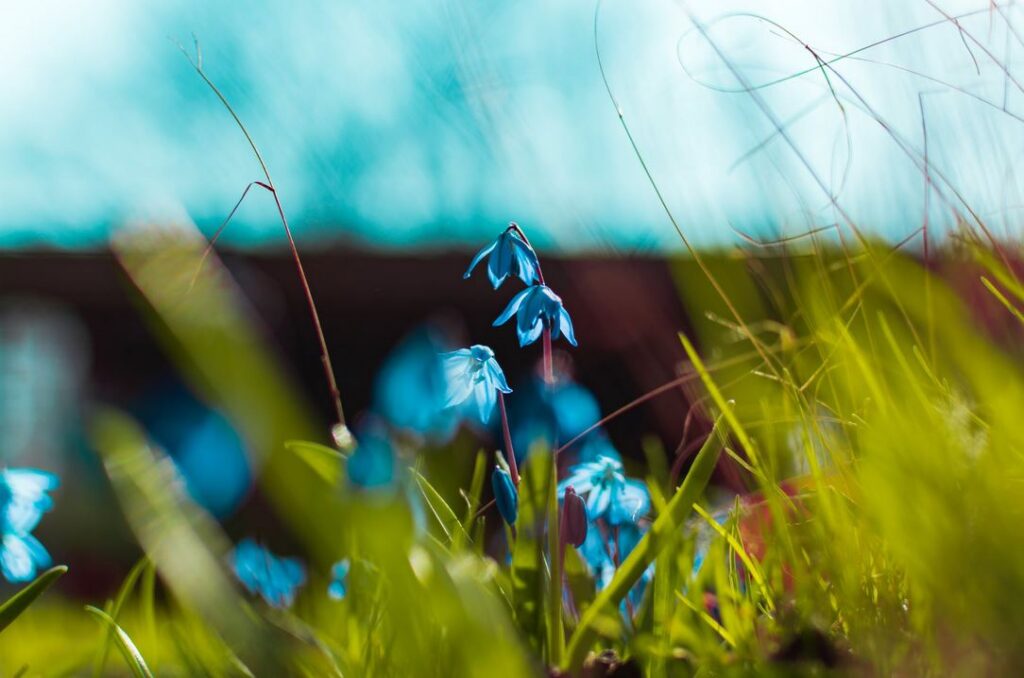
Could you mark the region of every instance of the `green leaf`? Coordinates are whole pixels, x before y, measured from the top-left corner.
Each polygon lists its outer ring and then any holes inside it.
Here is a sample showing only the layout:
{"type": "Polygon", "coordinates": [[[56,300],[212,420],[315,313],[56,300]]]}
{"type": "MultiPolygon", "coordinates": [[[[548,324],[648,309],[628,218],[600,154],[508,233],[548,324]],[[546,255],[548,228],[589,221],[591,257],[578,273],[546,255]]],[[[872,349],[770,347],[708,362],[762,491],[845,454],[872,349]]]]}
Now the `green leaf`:
{"type": "Polygon", "coordinates": [[[340,481],[344,460],[348,457],[337,450],[314,442],[297,440],[289,440],[284,443],[284,448],[293,453],[315,472],[331,485],[336,485],[340,481]]]}
{"type": "Polygon", "coordinates": [[[457,516],[440,494],[429,482],[425,477],[414,468],[409,468],[416,480],[420,490],[431,511],[440,525],[450,544],[455,545],[459,542],[465,543],[469,538],[457,516]]]}
{"type": "Polygon", "coordinates": [[[91,606],[86,606],[85,609],[99,620],[109,626],[114,632],[115,640],[127,664],[136,678],[152,678],[152,674],[138,649],[124,630],[106,612],[91,606]]]}
{"type": "Polygon", "coordinates": [[[546,588],[548,581],[547,564],[544,555],[543,540],[547,509],[547,498],[551,484],[552,468],[551,455],[546,449],[535,448],[530,451],[523,469],[519,489],[519,509],[516,527],[517,531],[512,552],[513,603],[517,623],[538,652],[544,646],[547,627],[544,615],[546,588]]]}
{"type": "Polygon", "coordinates": [[[68,571],[68,566],[62,565],[51,568],[40,575],[32,582],[10,598],[0,606],[0,632],[8,626],[22,613],[45,591],[61,576],[68,571]]]}
{"type": "Polygon", "coordinates": [[[698,453],[685,479],[662,514],[656,519],[649,530],[621,565],[610,583],[595,599],[593,604],[584,611],[569,644],[565,668],[578,671],[597,633],[597,624],[602,615],[609,609],[615,610],[649,565],[671,541],[675,533],[690,513],[694,504],[703,492],[717,463],[722,447],[720,415],[711,434],[698,453]]]}

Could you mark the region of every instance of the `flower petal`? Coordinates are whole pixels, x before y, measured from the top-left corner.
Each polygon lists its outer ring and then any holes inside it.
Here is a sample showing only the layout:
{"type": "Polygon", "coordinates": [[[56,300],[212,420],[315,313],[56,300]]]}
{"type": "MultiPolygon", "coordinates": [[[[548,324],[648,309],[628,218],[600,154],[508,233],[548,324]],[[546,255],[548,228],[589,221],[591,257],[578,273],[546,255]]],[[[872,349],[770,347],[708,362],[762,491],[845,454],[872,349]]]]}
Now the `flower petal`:
{"type": "Polygon", "coordinates": [[[537,256],[533,249],[529,245],[516,235],[513,235],[511,241],[513,252],[515,258],[518,276],[525,284],[530,285],[535,281],[539,280],[538,269],[539,268],[537,256]]]}
{"type": "Polygon", "coordinates": [[[504,310],[491,325],[496,327],[501,325],[508,321],[517,312],[532,288],[527,288],[516,294],[510,301],[504,310]]]}
{"type": "Polygon", "coordinates": [[[560,307],[559,311],[558,326],[561,333],[570,344],[574,346],[578,345],[574,334],[574,330],[570,315],[564,307],[560,307]]]}
{"type": "Polygon", "coordinates": [[[513,390],[509,387],[504,374],[501,368],[495,360],[490,360],[485,364],[484,368],[488,373],[492,379],[495,387],[504,393],[511,393],[513,390]]]}
{"type": "Polygon", "coordinates": [[[487,256],[496,247],[496,242],[493,242],[484,247],[475,255],[463,276],[464,280],[470,277],[473,270],[483,258],[487,256]]]}

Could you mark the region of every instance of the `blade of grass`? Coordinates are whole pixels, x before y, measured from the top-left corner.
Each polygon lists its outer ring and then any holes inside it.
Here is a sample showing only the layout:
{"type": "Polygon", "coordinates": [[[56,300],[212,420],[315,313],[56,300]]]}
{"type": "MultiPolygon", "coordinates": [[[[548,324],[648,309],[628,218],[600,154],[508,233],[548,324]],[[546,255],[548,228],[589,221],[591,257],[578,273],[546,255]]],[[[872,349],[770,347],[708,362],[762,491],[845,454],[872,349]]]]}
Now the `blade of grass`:
{"type": "Polygon", "coordinates": [[[732,647],[736,647],[737,643],[731,634],[709,614],[704,610],[699,609],[696,605],[680,592],[675,592],[677,598],[696,614],[726,642],[732,647]]]}
{"type": "Polygon", "coordinates": [[[996,299],[1020,321],[1024,324],[1024,314],[1015,306],[1007,298],[990,280],[982,275],[981,282],[996,299]]]}
{"type": "Polygon", "coordinates": [[[51,568],[39,576],[32,582],[6,601],[0,607],[0,632],[8,626],[21,614],[44,592],[61,576],[68,571],[68,566],[62,565],[51,568]]]}
{"type": "MultiPolygon", "coordinates": [[[[487,468],[487,453],[481,449],[476,456],[473,474],[469,491],[466,496],[467,502],[467,510],[462,523],[464,534],[471,534],[485,481],[487,468]]],[[[457,535],[458,547],[454,550],[459,551],[465,544],[464,539],[461,535],[457,535]]]]}
{"type": "Polygon", "coordinates": [[[557,487],[557,465],[553,463],[550,466],[550,477],[547,490],[547,545],[550,574],[548,582],[548,598],[546,606],[548,635],[548,663],[552,666],[560,665],[565,651],[565,634],[563,625],[562,584],[563,579],[559,551],[559,529],[557,487]]]}
{"type": "Polygon", "coordinates": [[[86,606],[85,610],[94,616],[101,622],[109,626],[114,633],[117,645],[133,675],[137,678],[154,678],[141,654],[127,633],[105,612],[92,606],[86,606]]]}
{"type": "Polygon", "coordinates": [[[459,539],[464,544],[469,538],[457,516],[440,494],[423,475],[413,468],[409,468],[412,472],[423,497],[444,533],[449,543],[454,546],[459,539]]]}
{"type": "MultiPolygon", "coordinates": [[[[107,606],[106,612],[113,621],[117,620],[125,602],[150,561],[144,555],[132,568],[124,580],[113,602],[107,606]]],[[[110,644],[113,642],[115,633],[113,627],[107,627],[105,638],[97,653],[93,669],[93,676],[98,677],[102,675],[109,655],[110,644]]]]}

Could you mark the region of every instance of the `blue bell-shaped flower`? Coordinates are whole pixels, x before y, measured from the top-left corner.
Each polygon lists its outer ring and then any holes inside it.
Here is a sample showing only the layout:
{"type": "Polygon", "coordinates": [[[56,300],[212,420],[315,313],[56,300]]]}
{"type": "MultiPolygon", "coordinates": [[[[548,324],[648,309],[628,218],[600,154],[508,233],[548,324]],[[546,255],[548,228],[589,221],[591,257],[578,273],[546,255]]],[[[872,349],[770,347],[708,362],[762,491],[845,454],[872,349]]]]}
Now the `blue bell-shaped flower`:
{"type": "Polygon", "coordinates": [[[537,256],[533,248],[518,235],[516,225],[512,224],[496,238],[497,239],[480,250],[473,259],[463,278],[469,278],[473,270],[484,258],[489,256],[487,265],[488,275],[495,290],[511,275],[520,278],[527,286],[539,279],[539,264],[537,256]]]}
{"type": "Polygon", "coordinates": [[[561,298],[546,285],[537,283],[514,296],[499,317],[492,324],[498,326],[503,324],[516,314],[516,329],[520,346],[525,346],[534,342],[540,337],[544,329],[550,329],[553,340],[563,336],[573,346],[577,345],[571,319],[562,302],[561,298]]]}

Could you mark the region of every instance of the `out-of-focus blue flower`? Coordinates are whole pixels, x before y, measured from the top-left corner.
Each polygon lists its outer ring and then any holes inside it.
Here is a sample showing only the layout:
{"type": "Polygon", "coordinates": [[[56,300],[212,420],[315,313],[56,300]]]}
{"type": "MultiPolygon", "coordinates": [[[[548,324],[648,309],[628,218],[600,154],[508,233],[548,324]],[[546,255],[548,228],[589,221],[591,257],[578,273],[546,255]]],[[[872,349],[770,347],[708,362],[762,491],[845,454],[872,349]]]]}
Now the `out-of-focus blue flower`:
{"type": "Polygon", "coordinates": [[[516,330],[520,345],[525,346],[534,342],[538,339],[545,328],[550,329],[552,338],[557,340],[562,334],[573,347],[577,345],[571,319],[563,305],[561,298],[545,285],[538,284],[527,288],[515,295],[498,318],[494,321],[493,326],[500,326],[516,314],[516,330]]]}
{"type": "Polygon", "coordinates": [[[209,512],[220,518],[228,516],[239,506],[252,487],[253,475],[245,442],[232,424],[224,415],[208,406],[178,380],[160,382],[133,406],[134,413],[145,427],[150,438],[170,455],[185,481],[189,495],[209,512]]]}
{"type": "Polygon", "coordinates": [[[518,515],[518,497],[517,490],[509,474],[499,467],[495,467],[492,476],[492,487],[495,497],[497,507],[500,514],[507,524],[514,525],[518,515]]]}
{"type": "MultiPolygon", "coordinates": [[[[540,443],[550,447],[566,443],[600,420],[600,410],[596,399],[587,388],[570,380],[562,380],[550,387],[539,377],[533,377],[516,386],[517,398],[509,401],[509,417],[512,424],[512,439],[520,461],[533,445],[540,443]]],[[[600,454],[618,459],[619,455],[602,430],[595,430],[588,434],[568,450],[577,461],[594,461],[600,454]]]]}
{"type": "MultiPolygon", "coordinates": [[[[594,578],[597,590],[602,590],[610,583],[616,571],[616,559],[620,565],[624,561],[639,542],[646,530],[635,524],[628,523],[615,529],[605,528],[592,523],[582,546],[579,551],[594,578]]],[[[644,572],[628,594],[629,599],[634,608],[640,604],[647,585],[653,577],[654,567],[653,562],[644,572]]],[[[625,600],[622,608],[626,613],[625,600]]]]}
{"type": "Polygon", "coordinates": [[[527,286],[539,279],[539,265],[537,256],[532,247],[519,237],[514,228],[511,226],[498,236],[496,240],[480,250],[473,259],[463,278],[469,278],[473,270],[483,259],[489,255],[487,266],[488,275],[493,286],[496,290],[509,275],[519,277],[527,286]]]}
{"type": "Polygon", "coordinates": [[[347,461],[347,477],[353,485],[366,489],[378,489],[391,485],[395,475],[395,456],[387,432],[380,423],[372,420],[359,426],[356,436],[358,443],[356,448],[347,461]]]}
{"type": "Polygon", "coordinates": [[[247,538],[238,543],[233,554],[233,567],[235,575],[250,593],[260,595],[269,605],[279,608],[291,607],[297,591],[306,581],[305,566],[296,558],[282,558],[276,556],[253,540],[247,538]]]}
{"type": "Polygon", "coordinates": [[[646,514],[650,507],[650,500],[645,484],[639,480],[628,479],[624,476],[622,463],[612,458],[602,456],[593,462],[581,463],[571,468],[569,476],[558,484],[559,497],[564,496],[565,488],[571,485],[586,501],[588,516],[592,521],[603,518],[612,526],[635,522],[646,514]]]}
{"type": "Polygon", "coordinates": [[[458,429],[459,417],[456,411],[446,407],[447,387],[444,365],[439,353],[449,348],[435,328],[428,326],[417,330],[401,341],[391,353],[376,378],[374,388],[374,410],[396,428],[412,431],[439,443],[448,441],[458,429]]]}
{"type": "Polygon", "coordinates": [[[578,435],[591,426],[597,423],[601,417],[599,404],[593,394],[586,388],[576,383],[569,381],[557,385],[553,388],[543,389],[550,392],[549,397],[554,414],[557,421],[560,439],[566,441],[578,435]]]}
{"type": "Polygon", "coordinates": [[[498,398],[497,392],[511,393],[512,389],[508,385],[503,372],[495,359],[493,351],[488,347],[481,345],[474,346],[442,354],[447,382],[447,392],[446,407],[456,407],[471,398],[475,401],[481,422],[486,423],[494,409],[498,398]]]}
{"type": "Polygon", "coordinates": [[[577,456],[578,463],[596,462],[598,458],[603,457],[609,458],[621,462],[621,456],[609,438],[603,432],[597,431],[586,437],[579,445],[577,456]]]}
{"type": "Polygon", "coordinates": [[[347,594],[347,577],[350,570],[351,564],[349,559],[345,558],[337,562],[332,566],[331,573],[331,580],[328,586],[328,595],[331,599],[340,600],[344,598],[347,594]]]}
{"type": "Polygon", "coordinates": [[[51,562],[50,556],[40,542],[30,533],[38,524],[43,514],[52,508],[52,500],[47,493],[55,489],[60,484],[57,476],[49,472],[27,469],[6,469],[0,472],[0,516],[2,535],[0,546],[0,570],[9,582],[22,582],[34,579],[39,568],[48,567],[51,562]]]}

